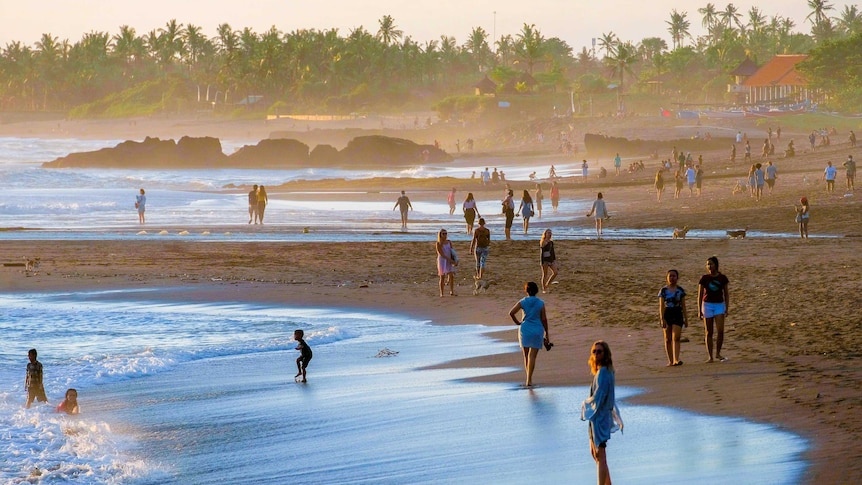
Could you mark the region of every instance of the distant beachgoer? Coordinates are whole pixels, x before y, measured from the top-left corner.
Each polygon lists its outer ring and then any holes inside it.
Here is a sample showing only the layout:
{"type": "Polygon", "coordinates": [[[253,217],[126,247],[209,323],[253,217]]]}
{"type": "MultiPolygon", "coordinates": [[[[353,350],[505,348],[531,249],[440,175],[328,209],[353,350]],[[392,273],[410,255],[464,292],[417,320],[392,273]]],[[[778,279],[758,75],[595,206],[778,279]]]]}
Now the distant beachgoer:
{"type": "Polygon", "coordinates": [[[451,241],[448,240],[448,234],[445,229],[441,229],[438,233],[436,245],[437,263],[439,282],[440,297],[444,297],[444,289],[447,283],[450,289],[449,292],[450,296],[456,296],[454,292],[454,277],[455,269],[458,263],[457,256],[452,246],[451,241]]]}
{"type": "Polygon", "coordinates": [[[475,279],[483,279],[488,256],[490,249],[490,238],[491,234],[489,229],[485,227],[485,219],[480,217],[478,222],[479,226],[474,232],[470,248],[470,254],[475,256],[476,270],[475,279]]]}
{"type": "Polygon", "coordinates": [[[587,160],[583,159],[581,168],[582,174],[582,182],[585,183],[587,182],[588,174],[588,165],[587,160]]]}
{"type": "Polygon", "coordinates": [[[736,157],[736,145],[732,145],[730,157],[730,161],[731,163],[735,163],[736,157]]]}
{"type": "Polygon", "coordinates": [[[538,217],[541,218],[542,216],[542,212],[543,198],[544,198],[541,184],[536,184],[536,187],[534,200],[538,217]]]}
{"type": "Polygon", "coordinates": [[[481,174],[482,180],[483,185],[487,185],[490,184],[491,179],[491,175],[487,166],[485,169],[481,174]]]}
{"type": "Polygon", "coordinates": [[[664,190],[663,169],[661,168],[656,172],[654,185],[657,193],[657,201],[661,203],[662,195],[664,190]]]}
{"type": "Polygon", "coordinates": [[[768,190],[769,195],[771,195],[774,189],[775,182],[777,178],[777,168],[772,161],[767,162],[765,180],[768,190]]]}
{"type": "Polygon", "coordinates": [[[857,141],[855,133],[852,129],[849,132],[848,142],[849,141],[851,147],[855,147],[856,145],[856,141],[857,141]]]}
{"type": "Polygon", "coordinates": [[[456,200],[455,198],[456,188],[452,188],[447,197],[447,201],[450,209],[449,215],[453,215],[456,207],[456,200]]]}
{"type": "Polygon", "coordinates": [[[744,161],[746,162],[750,162],[751,160],[751,151],[750,142],[746,140],[745,144],[744,161]]]}
{"type": "Polygon", "coordinates": [[[826,182],[826,187],[827,193],[832,194],[834,193],[835,180],[837,176],[837,167],[833,166],[831,161],[828,160],[826,170],[825,168],[823,178],[826,182]]]}
{"type": "Polygon", "coordinates": [[[66,391],[65,395],[65,399],[56,407],[56,412],[61,413],[72,415],[76,415],[80,413],[79,406],[77,400],[78,395],[76,389],[71,388],[66,391]]]}
{"type": "Polygon", "coordinates": [[[707,363],[714,362],[713,354],[720,362],[727,360],[720,354],[723,344],[725,319],[728,314],[729,304],[728,278],[719,271],[718,257],[713,256],[707,259],[706,265],[708,273],[702,276],[698,284],[698,317],[703,319],[706,333],[705,342],[709,357],[707,363]],[[713,351],[713,338],[715,334],[715,355],[713,351]]]}
{"type": "Polygon", "coordinates": [[[393,208],[393,212],[397,208],[399,208],[401,217],[402,230],[407,229],[408,211],[409,210],[413,209],[410,200],[402,189],[401,195],[397,200],[393,208]]]}
{"type": "Polygon", "coordinates": [[[256,213],[257,215],[257,199],[258,185],[254,184],[253,188],[248,194],[248,205],[249,219],[248,224],[252,224],[253,222],[257,220],[256,213]]]}
{"type": "Polygon", "coordinates": [[[590,389],[590,397],[582,403],[581,420],[589,420],[590,449],[597,466],[597,484],[602,485],[611,485],[611,477],[607,461],[606,448],[612,433],[624,427],[620,414],[615,402],[615,374],[610,347],[607,343],[601,340],[595,342],[591,347],[591,355],[589,362],[591,373],[594,377],[590,389]]]}
{"type": "Polygon", "coordinates": [[[851,191],[855,191],[855,180],[856,164],[854,160],[852,155],[849,155],[847,160],[842,164],[845,168],[846,182],[847,190],[851,191]]]}
{"type": "Polygon", "coordinates": [[[768,156],[770,152],[770,148],[771,144],[769,138],[765,139],[762,147],[761,158],[768,158],[768,156]]]}
{"type": "Polygon", "coordinates": [[[505,174],[503,170],[500,170],[499,175],[500,182],[506,182],[505,174]]]}
{"type": "Polygon", "coordinates": [[[145,218],[146,200],[145,191],[142,187],[136,197],[135,207],[137,210],[139,217],[139,223],[144,224],[145,222],[145,218]]]}
{"type": "Polygon", "coordinates": [[[268,202],[268,198],[267,193],[264,186],[260,185],[258,189],[257,200],[257,209],[256,216],[257,220],[260,224],[264,224],[264,216],[265,212],[268,202]]]}
{"type": "Polygon", "coordinates": [[[513,196],[513,190],[508,190],[502,202],[502,211],[505,216],[505,237],[507,241],[511,240],[511,228],[513,223],[515,212],[513,196]]]}
{"type": "Polygon", "coordinates": [[[304,331],[301,329],[296,329],[294,333],[294,339],[298,344],[295,350],[300,350],[300,355],[296,360],[298,371],[295,377],[295,379],[302,377],[301,382],[306,383],[307,381],[307,367],[310,361],[313,357],[313,353],[311,347],[304,341],[304,331]]]}
{"type": "Polygon", "coordinates": [[[596,232],[598,236],[601,236],[603,231],[603,220],[609,218],[605,202],[603,199],[603,195],[600,191],[597,195],[597,199],[593,203],[590,212],[585,216],[589,217],[594,216],[595,220],[596,232]]]}
{"type": "Polygon", "coordinates": [[[801,197],[799,206],[794,206],[796,213],[796,221],[799,227],[800,238],[808,239],[808,225],[810,213],[810,208],[809,203],[806,197],[801,197]]]}
{"type": "Polygon", "coordinates": [[[550,350],[549,327],[544,302],[536,296],[538,292],[538,285],[534,282],[525,283],[524,291],[528,296],[522,299],[512,307],[509,314],[513,322],[519,326],[519,342],[523,352],[526,377],[525,386],[529,387],[533,385],[532,377],[534,373],[538,352],[544,346],[550,350]],[[523,311],[523,318],[519,321],[515,315],[523,311]]]}
{"type": "Polygon", "coordinates": [[[466,198],[462,205],[464,216],[466,223],[466,233],[469,234],[473,232],[473,227],[476,217],[480,217],[475,199],[472,192],[468,193],[466,198]]]}
{"type": "Polygon", "coordinates": [[[37,359],[37,353],[36,349],[29,349],[28,354],[29,362],[26,367],[25,384],[25,388],[27,392],[27,398],[25,408],[30,408],[33,401],[44,402],[48,402],[43,385],[43,366],[37,359]]]}
{"type": "Polygon", "coordinates": [[[755,177],[755,196],[758,201],[762,198],[765,181],[765,175],[760,162],[755,165],[754,179],[755,177]]]}
{"type": "Polygon", "coordinates": [[[735,139],[736,143],[741,143],[743,138],[742,135],[741,131],[738,131],[738,132],[735,139]]]}
{"type": "Polygon", "coordinates": [[[552,208],[555,213],[558,209],[560,199],[560,195],[559,188],[556,181],[553,181],[551,186],[550,193],[551,200],[552,204],[552,208]]]}
{"type": "Polygon", "coordinates": [[[690,164],[686,170],[686,176],[688,187],[690,191],[690,197],[693,196],[694,188],[696,181],[696,172],[695,167],[690,164]]]}
{"type": "Polygon", "coordinates": [[[529,226],[529,221],[533,214],[533,201],[529,191],[525,189],[523,192],[522,199],[518,209],[518,211],[522,216],[523,220],[523,224],[524,234],[527,234],[529,226]]]}
{"type": "Polygon", "coordinates": [[[551,229],[546,229],[543,233],[540,242],[540,258],[542,274],[542,292],[547,294],[550,290],[550,286],[556,278],[558,274],[554,245],[552,238],[552,233],[551,229]]]}
{"type": "Polygon", "coordinates": [[[681,191],[684,185],[684,177],[679,169],[675,171],[674,178],[675,184],[674,197],[676,200],[680,198],[681,191]]]}
{"type": "Polygon", "coordinates": [[[555,177],[556,179],[556,170],[554,165],[553,164],[550,166],[549,173],[549,178],[553,180],[555,177]]]}
{"type": "Polygon", "coordinates": [[[621,162],[621,158],[619,154],[620,153],[616,153],[614,160],[615,175],[618,176],[620,175],[621,162]]]}
{"type": "Polygon", "coordinates": [[[752,164],[749,170],[748,175],[748,186],[749,192],[751,197],[756,197],[756,165],[752,164]]]}
{"type": "Polygon", "coordinates": [[[492,184],[496,184],[500,181],[499,173],[496,167],[495,167],[491,175],[491,182],[492,184]]]}
{"type": "Polygon", "coordinates": [[[701,196],[702,192],[703,177],[704,173],[701,162],[696,165],[696,173],[695,177],[696,183],[696,188],[699,196],[701,196]]]}
{"type": "Polygon", "coordinates": [[[680,340],[682,328],[688,326],[688,321],[685,300],[686,293],[684,289],[677,285],[679,274],[677,270],[671,268],[666,275],[667,285],[662,288],[659,293],[660,307],[660,322],[665,338],[665,348],[669,366],[676,366],[684,364],[680,359],[680,340]]]}

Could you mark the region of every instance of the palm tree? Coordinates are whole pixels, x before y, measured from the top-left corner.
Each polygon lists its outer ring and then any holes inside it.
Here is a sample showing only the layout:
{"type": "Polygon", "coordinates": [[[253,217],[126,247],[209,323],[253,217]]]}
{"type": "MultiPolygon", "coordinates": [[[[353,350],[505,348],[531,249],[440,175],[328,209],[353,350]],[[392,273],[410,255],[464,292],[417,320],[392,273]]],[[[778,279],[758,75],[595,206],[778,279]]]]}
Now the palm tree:
{"type": "Polygon", "coordinates": [[[393,17],[389,15],[386,15],[379,20],[379,29],[377,33],[376,38],[382,42],[387,47],[393,43],[398,41],[402,38],[403,32],[396,27],[393,17]]]}
{"type": "Polygon", "coordinates": [[[487,66],[487,62],[492,53],[491,52],[487,40],[488,34],[480,27],[474,27],[463,47],[465,51],[470,53],[477,68],[477,70],[482,71],[487,66]]]}
{"type": "Polygon", "coordinates": [[[689,31],[690,23],[687,19],[687,12],[680,13],[675,9],[673,9],[671,15],[671,20],[665,23],[669,26],[668,31],[671,35],[674,49],[681,47],[683,39],[687,37],[691,38],[689,31]]]}
{"type": "Polygon", "coordinates": [[[667,50],[667,44],[665,40],[659,37],[649,37],[642,40],[639,47],[638,52],[642,60],[646,62],[651,63],[654,57],[667,50]]]}
{"type": "Polygon", "coordinates": [[[806,16],[805,20],[810,21],[815,27],[828,20],[827,12],[833,10],[833,6],[825,0],[808,0],[807,4],[811,11],[808,16],[806,16]]]}
{"type": "Polygon", "coordinates": [[[836,19],[836,25],[841,31],[843,35],[849,37],[862,32],[862,14],[860,14],[856,5],[845,5],[844,9],[836,19]]]}
{"type": "Polygon", "coordinates": [[[599,47],[605,51],[605,57],[609,57],[614,49],[618,41],[617,37],[612,31],[608,33],[603,33],[599,39],[599,47]]]}
{"type": "Polygon", "coordinates": [[[515,48],[519,58],[523,61],[527,63],[527,72],[532,76],[535,63],[544,55],[543,48],[544,39],[541,34],[536,28],[534,24],[529,25],[525,23],[516,37],[515,48]]]}
{"type": "Polygon", "coordinates": [[[734,25],[738,28],[743,27],[740,21],[741,15],[736,7],[732,3],[728,3],[724,10],[719,13],[720,18],[721,17],[723,24],[726,29],[732,29],[734,25]]]}
{"type": "Polygon", "coordinates": [[[623,112],[623,103],[622,103],[624,87],[624,74],[634,75],[632,67],[638,60],[637,49],[629,42],[618,43],[615,47],[611,55],[605,58],[605,62],[611,69],[612,75],[618,76],[619,82],[617,89],[618,97],[618,110],[623,112]]]}
{"type": "Polygon", "coordinates": [[[719,16],[718,12],[715,8],[715,5],[712,3],[708,3],[705,7],[698,9],[698,13],[702,14],[702,25],[709,33],[713,26],[717,23],[719,16]]]}

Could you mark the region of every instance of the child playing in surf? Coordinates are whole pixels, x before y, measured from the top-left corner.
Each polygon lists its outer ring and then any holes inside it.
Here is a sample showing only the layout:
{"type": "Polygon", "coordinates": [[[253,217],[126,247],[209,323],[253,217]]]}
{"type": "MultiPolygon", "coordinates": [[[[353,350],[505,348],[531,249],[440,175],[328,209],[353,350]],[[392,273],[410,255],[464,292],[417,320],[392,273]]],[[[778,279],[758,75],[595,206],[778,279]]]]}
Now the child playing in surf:
{"type": "Polygon", "coordinates": [[[77,400],[77,392],[75,388],[71,388],[66,391],[64,402],[63,400],[57,407],[56,410],[59,413],[65,413],[71,415],[76,415],[80,413],[79,406],[77,400]]]}
{"type": "Polygon", "coordinates": [[[301,382],[306,383],[306,368],[313,355],[312,350],[304,340],[304,331],[298,328],[294,333],[294,339],[299,343],[295,350],[300,350],[301,354],[296,360],[298,371],[295,377],[295,379],[302,377],[301,382]]]}

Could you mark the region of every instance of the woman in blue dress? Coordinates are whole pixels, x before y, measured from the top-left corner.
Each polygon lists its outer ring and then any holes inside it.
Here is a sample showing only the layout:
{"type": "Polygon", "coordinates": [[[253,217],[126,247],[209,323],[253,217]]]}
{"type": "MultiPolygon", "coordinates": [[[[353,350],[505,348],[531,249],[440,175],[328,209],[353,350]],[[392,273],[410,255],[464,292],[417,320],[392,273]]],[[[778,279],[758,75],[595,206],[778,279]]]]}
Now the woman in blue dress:
{"type": "Polygon", "coordinates": [[[591,454],[597,465],[597,484],[602,485],[611,485],[611,479],[606,454],[606,446],[612,432],[623,429],[623,423],[615,403],[615,375],[610,348],[606,342],[600,340],[595,342],[591,348],[591,356],[588,362],[594,378],[590,390],[590,397],[582,403],[582,410],[581,419],[589,421],[590,444],[591,454]]]}
{"type": "Polygon", "coordinates": [[[526,375],[526,386],[531,388],[533,374],[538,353],[543,345],[550,349],[549,331],[544,302],[536,296],[539,290],[538,285],[534,282],[529,282],[524,285],[527,296],[514,305],[509,314],[515,324],[519,326],[519,341],[523,352],[526,375]],[[523,318],[519,321],[516,315],[523,311],[523,318]]]}

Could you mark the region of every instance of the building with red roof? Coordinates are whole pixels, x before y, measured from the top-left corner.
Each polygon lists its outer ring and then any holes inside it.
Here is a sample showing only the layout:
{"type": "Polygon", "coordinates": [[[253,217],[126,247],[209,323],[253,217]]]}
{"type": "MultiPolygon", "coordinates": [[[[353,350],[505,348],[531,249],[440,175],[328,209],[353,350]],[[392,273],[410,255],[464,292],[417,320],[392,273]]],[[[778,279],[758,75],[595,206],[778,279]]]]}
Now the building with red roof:
{"type": "Polygon", "coordinates": [[[743,80],[740,85],[748,89],[747,103],[752,104],[765,104],[796,103],[809,100],[811,94],[807,86],[807,82],[795,68],[797,64],[806,59],[808,55],[777,55],[752,74],[743,80]]]}

